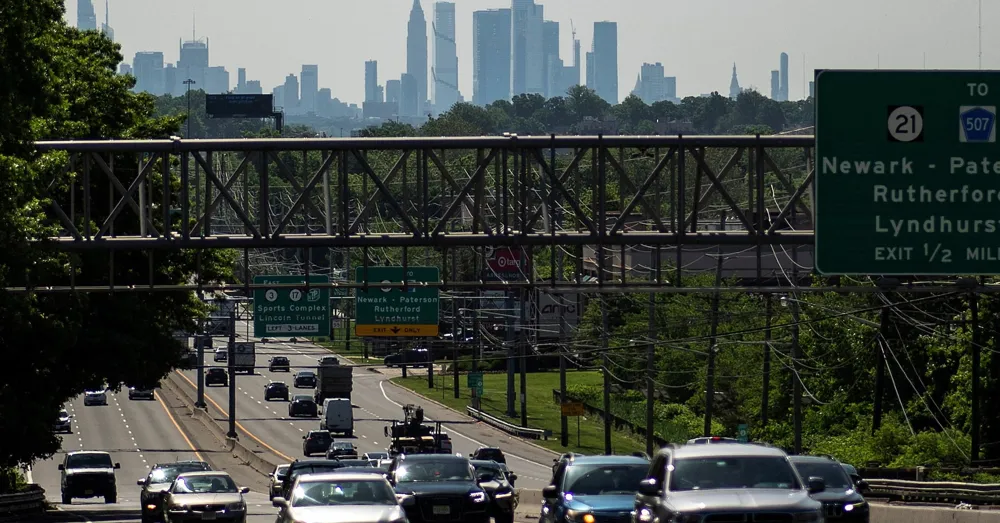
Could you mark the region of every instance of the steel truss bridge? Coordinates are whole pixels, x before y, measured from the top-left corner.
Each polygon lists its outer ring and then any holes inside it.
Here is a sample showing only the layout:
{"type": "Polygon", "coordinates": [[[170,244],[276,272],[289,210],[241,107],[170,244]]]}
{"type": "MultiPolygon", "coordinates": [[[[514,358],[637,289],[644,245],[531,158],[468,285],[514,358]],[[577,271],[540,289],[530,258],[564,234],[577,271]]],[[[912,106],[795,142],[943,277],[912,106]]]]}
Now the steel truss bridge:
{"type": "MultiPolygon", "coordinates": [[[[287,249],[365,252],[359,263],[378,258],[377,252],[395,248],[397,264],[447,263],[446,253],[470,249],[478,255],[480,270],[492,249],[507,247],[521,250],[529,261],[541,251],[564,253],[577,270],[555,271],[554,286],[596,288],[636,285],[677,288],[686,271],[714,270],[722,261],[727,274],[754,280],[757,286],[793,271],[807,275],[811,268],[813,149],[812,136],[529,137],[507,136],[454,138],[182,140],[38,142],[40,153],[65,153],[64,172],[48,183],[48,217],[58,231],[49,240],[63,251],[155,251],[189,249],[243,249],[245,258],[287,249]],[[428,260],[429,251],[438,252],[438,260],[428,260]]],[[[446,283],[452,287],[491,287],[477,277],[446,283]]],[[[536,285],[528,276],[500,281],[503,288],[536,285]]],[[[558,256],[547,256],[553,267],[558,256]]]]}

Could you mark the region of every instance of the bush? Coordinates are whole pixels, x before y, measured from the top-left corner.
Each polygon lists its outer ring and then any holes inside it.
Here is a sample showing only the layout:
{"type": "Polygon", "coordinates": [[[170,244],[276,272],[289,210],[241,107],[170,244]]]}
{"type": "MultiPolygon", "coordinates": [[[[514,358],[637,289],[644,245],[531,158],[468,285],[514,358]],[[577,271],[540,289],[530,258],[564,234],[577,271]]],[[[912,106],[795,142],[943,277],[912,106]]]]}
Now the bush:
{"type": "Polygon", "coordinates": [[[2,468],[0,471],[0,494],[14,493],[24,489],[27,485],[25,478],[21,471],[15,468],[2,468]]]}

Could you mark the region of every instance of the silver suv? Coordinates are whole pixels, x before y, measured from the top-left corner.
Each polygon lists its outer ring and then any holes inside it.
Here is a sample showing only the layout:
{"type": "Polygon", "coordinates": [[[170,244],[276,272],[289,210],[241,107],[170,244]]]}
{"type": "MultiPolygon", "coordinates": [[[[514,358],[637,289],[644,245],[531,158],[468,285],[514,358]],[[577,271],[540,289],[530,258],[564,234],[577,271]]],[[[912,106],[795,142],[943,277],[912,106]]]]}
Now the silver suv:
{"type": "Polygon", "coordinates": [[[671,521],[679,523],[819,523],[823,521],[822,504],[809,496],[826,490],[821,478],[801,478],[783,450],[758,445],[732,443],[711,445],[696,444],[660,450],[652,461],[647,478],[640,483],[632,519],[633,523],[649,523],[655,521],[671,521]]]}

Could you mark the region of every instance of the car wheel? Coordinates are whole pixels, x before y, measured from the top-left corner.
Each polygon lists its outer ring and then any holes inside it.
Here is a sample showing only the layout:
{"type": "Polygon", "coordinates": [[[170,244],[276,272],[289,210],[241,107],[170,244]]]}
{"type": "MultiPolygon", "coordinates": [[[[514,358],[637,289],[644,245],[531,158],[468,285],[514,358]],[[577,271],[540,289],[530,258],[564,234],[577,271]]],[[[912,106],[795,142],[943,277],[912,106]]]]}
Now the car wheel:
{"type": "Polygon", "coordinates": [[[107,504],[112,504],[117,503],[117,497],[116,493],[112,493],[104,496],[105,502],[107,504]]]}
{"type": "Polygon", "coordinates": [[[67,493],[62,493],[62,504],[69,505],[72,503],[72,497],[66,494],[67,493]]]}
{"type": "Polygon", "coordinates": [[[495,523],[514,523],[514,514],[513,512],[509,514],[499,514],[493,518],[495,523]]]}

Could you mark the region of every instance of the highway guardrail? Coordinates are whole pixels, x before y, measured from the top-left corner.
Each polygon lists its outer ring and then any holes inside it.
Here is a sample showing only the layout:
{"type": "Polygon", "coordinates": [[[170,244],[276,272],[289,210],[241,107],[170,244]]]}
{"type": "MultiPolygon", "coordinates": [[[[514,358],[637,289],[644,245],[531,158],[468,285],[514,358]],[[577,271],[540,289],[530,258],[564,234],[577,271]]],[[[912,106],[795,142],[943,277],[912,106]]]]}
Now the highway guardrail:
{"type": "Polygon", "coordinates": [[[36,484],[32,484],[27,486],[24,491],[16,493],[0,495],[0,521],[26,521],[28,516],[40,514],[46,510],[45,491],[41,486],[36,484]]]}
{"type": "Polygon", "coordinates": [[[982,484],[958,482],[936,481],[917,481],[873,478],[864,480],[868,483],[868,488],[863,494],[867,497],[909,502],[988,504],[1000,504],[1000,484],[982,484]]]}
{"type": "Polygon", "coordinates": [[[505,432],[518,437],[534,439],[547,439],[552,436],[552,432],[548,430],[527,428],[514,425],[469,406],[466,413],[471,417],[477,419],[505,432]]]}

